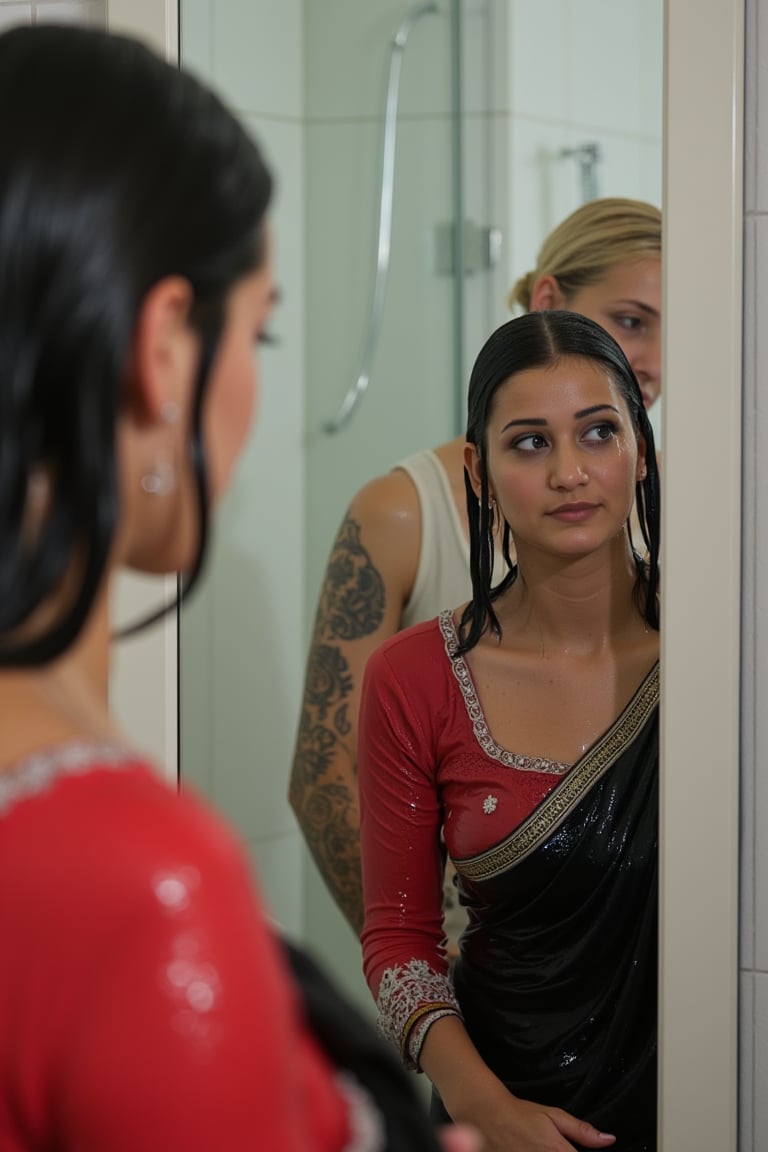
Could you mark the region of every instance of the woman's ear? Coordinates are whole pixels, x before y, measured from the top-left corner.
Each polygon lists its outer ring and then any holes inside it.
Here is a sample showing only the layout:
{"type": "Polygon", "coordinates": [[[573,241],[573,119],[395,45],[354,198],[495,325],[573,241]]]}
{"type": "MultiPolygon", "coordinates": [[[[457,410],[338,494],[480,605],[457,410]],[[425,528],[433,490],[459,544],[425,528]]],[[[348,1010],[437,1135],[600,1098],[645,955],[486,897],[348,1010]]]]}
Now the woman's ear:
{"type": "Polygon", "coordinates": [[[142,301],[132,343],[127,376],[127,406],[139,422],[155,423],[162,421],[171,404],[178,408],[185,402],[192,385],[196,360],[199,353],[199,342],[188,322],[194,292],[188,281],[181,276],[165,277],[152,287],[142,301]]]}
{"type": "Polygon", "coordinates": [[[464,447],[464,462],[465,468],[469,476],[474,493],[479,499],[481,492],[481,481],[480,458],[478,449],[475,444],[467,443],[464,447]]]}
{"type": "Polygon", "coordinates": [[[636,477],[637,484],[646,478],[647,472],[647,447],[645,439],[638,431],[637,438],[637,454],[636,477]]]}
{"type": "Polygon", "coordinates": [[[540,311],[562,307],[563,296],[556,277],[549,275],[542,275],[535,282],[531,294],[531,302],[530,311],[540,311]]]}

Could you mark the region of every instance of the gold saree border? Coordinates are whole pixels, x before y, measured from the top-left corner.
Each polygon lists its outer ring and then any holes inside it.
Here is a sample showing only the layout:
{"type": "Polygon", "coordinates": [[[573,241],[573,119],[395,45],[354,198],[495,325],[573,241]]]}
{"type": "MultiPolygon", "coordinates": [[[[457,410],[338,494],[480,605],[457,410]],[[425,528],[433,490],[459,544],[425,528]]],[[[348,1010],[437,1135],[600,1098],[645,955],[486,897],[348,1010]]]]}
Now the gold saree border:
{"type": "Polygon", "coordinates": [[[535,850],[543,840],[558,828],[582,798],[638,736],[659,701],[660,693],[659,661],[657,661],[621,714],[609,729],[526,819],[503,841],[477,856],[452,860],[456,869],[462,876],[472,880],[489,879],[518,864],[535,850]]]}

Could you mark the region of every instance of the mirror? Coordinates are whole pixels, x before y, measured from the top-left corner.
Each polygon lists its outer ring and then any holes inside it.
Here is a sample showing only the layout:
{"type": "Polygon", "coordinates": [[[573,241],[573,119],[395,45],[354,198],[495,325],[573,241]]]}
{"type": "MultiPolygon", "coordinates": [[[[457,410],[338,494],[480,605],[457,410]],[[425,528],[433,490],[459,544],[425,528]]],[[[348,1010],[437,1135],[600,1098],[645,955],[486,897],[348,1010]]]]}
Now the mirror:
{"type": "Polygon", "coordinates": [[[212,0],[181,0],[181,63],[211,80],[261,141],[278,175],[275,215],[278,278],[285,300],[273,325],[282,344],[262,353],[262,413],[218,522],[216,550],[204,587],[181,617],[181,777],[201,788],[237,823],[257,862],[260,882],[277,919],[318,953],[369,1013],[373,1006],[360,971],[359,945],[333,904],[306,853],[286,799],[307,647],[319,582],[338,523],[355,489],[411,452],[447,440],[461,429],[464,387],[476,352],[490,331],[509,316],[504,297],[515,278],[533,267],[540,242],[556,223],[591,195],[626,195],[661,204],[663,0],[468,0],[422,4],[398,0],[216,3],[212,0]],[[386,103],[393,37],[411,17],[400,68],[388,280],[368,389],[348,424],[336,435],[325,432],[364,367],[375,280],[386,103]]]}

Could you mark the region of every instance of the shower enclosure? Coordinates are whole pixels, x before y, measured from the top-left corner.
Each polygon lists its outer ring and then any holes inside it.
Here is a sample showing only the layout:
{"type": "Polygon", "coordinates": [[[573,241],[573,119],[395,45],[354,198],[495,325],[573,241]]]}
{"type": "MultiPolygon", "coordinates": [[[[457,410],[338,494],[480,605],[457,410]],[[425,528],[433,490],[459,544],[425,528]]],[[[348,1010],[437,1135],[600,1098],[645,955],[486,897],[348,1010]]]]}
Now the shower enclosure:
{"type": "Polygon", "coordinates": [[[449,439],[461,429],[464,394],[472,359],[490,331],[509,316],[504,297],[513,279],[533,267],[540,240],[586,193],[579,157],[594,155],[593,183],[602,195],[626,195],[661,202],[662,0],[538,0],[444,0],[423,4],[389,0],[227,0],[180,0],[182,64],[207,76],[255,133],[277,172],[275,223],[277,276],[284,299],[273,324],[281,346],[263,352],[262,415],[218,521],[215,555],[201,594],[181,613],[181,780],[199,785],[234,819],[252,852],[276,919],[311,945],[367,1007],[358,944],[336,910],[303,847],[286,800],[305,656],[320,579],[338,524],[355,489],[408,453],[449,439]]]}

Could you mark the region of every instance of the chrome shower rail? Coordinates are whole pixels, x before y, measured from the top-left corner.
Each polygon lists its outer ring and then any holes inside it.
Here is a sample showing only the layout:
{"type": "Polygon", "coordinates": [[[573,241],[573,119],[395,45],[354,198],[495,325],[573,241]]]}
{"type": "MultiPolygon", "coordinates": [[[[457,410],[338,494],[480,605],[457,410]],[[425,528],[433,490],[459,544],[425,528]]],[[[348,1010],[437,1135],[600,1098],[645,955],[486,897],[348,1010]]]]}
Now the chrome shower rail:
{"type": "Polygon", "coordinates": [[[390,261],[396,132],[400,75],[403,56],[409,35],[415,23],[424,16],[439,12],[438,3],[432,2],[415,8],[406,16],[392,41],[387,89],[381,181],[379,203],[379,215],[375,280],[365,348],[361,368],[356,383],[349,388],[335,417],[324,424],[322,429],[328,434],[336,434],[347,424],[369,385],[373,361],[379,336],[390,261]]]}

